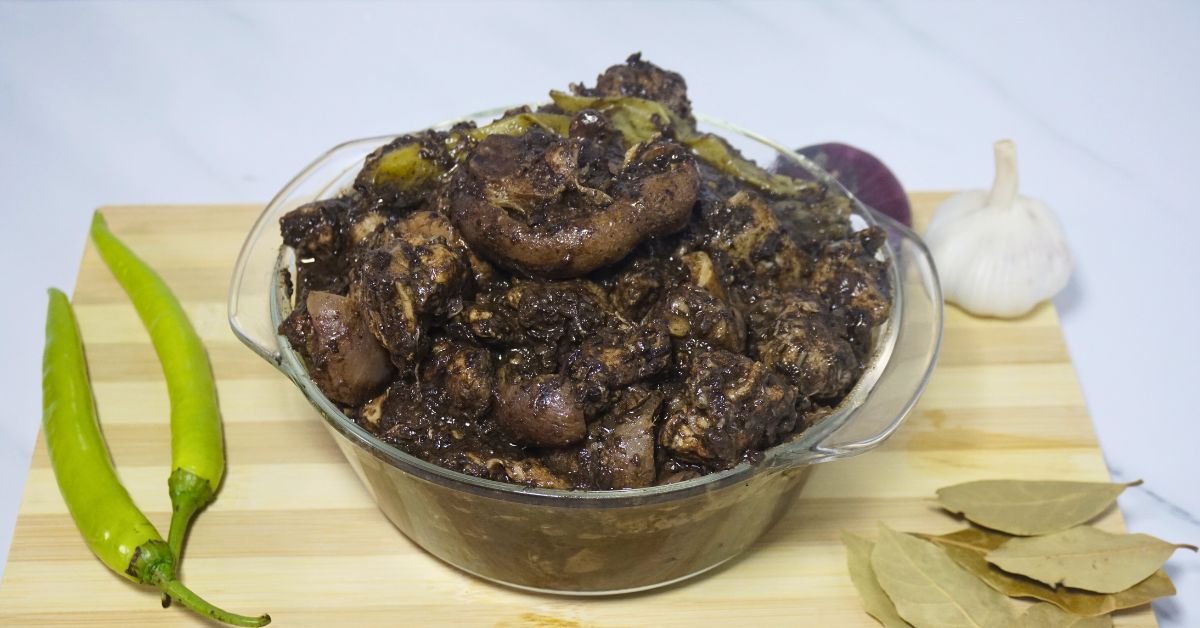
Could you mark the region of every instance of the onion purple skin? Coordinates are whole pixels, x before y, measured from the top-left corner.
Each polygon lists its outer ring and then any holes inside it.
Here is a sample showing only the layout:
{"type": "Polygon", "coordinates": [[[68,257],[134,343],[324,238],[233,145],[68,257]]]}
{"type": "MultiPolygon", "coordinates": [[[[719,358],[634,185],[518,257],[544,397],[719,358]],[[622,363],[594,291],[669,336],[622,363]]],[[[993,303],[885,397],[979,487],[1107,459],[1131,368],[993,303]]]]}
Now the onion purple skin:
{"type": "MultiPolygon", "coordinates": [[[[906,192],[896,177],[884,163],[869,152],[841,143],[823,143],[800,148],[796,152],[806,157],[828,172],[864,204],[911,228],[912,222],[911,209],[906,192]]],[[[776,165],[777,172],[799,178],[810,178],[797,163],[780,159],[776,165]]]]}

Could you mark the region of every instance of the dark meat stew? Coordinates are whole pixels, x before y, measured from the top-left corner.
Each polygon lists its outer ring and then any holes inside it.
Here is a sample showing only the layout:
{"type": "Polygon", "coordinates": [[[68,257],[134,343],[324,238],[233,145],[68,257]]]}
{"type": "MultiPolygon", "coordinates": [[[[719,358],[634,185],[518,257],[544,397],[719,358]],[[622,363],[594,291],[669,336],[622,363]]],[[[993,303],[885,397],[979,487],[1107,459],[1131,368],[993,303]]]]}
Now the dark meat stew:
{"type": "Polygon", "coordinates": [[[512,110],[485,126],[466,125],[403,136],[371,153],[351,188],[338,197],[306,204],[281,218],[283,239],[297,254],[294,308],[279,330],[302,357],[319,388],[364,428],[412,455],[464,474],[544,488],[619,489],[670,483],[734,466],[796,436],[830,413],[857,381],[872,353],[872,333],[888,318],[891,301],[886,262],[876,253],[885,238],[879,228],[852,231],[849,199],[822,184],[768,172],[742,156],[721,138],[697,130],[683,78],[634,56],[600,75],[594,86],[552,92],[550,105],[512,110]]]}

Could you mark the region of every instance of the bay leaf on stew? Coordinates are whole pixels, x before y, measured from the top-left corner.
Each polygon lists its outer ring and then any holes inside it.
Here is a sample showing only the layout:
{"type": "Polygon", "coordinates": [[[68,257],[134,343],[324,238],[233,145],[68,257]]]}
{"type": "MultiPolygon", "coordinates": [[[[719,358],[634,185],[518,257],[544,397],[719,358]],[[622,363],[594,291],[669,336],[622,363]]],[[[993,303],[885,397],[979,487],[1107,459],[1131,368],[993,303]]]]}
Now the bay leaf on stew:
{"type": "Polygon", "coordinates": [[[843,532],[842,538],[846,547],[848,568],[851,579],[859,593],[865,610],[887,628],[911,628],[910,624],[900,617],[893,603],[879,584],[871,564],[871,553],[874,547],[874,542],[852,534],[843,532]]]}
{"type": "Polygon", "coordinates": [[[1141,483],[1125,484],[1057,481],[981,480],[942,488],[937,491],[938,499],[943,508],[955,513],[960,513],[974,523],[1006,533],[1025,536],[1047,534],[1067,529],[1089,521],[1109,507],[1125,488],[1141,483]]]}
{"type": "Polygon", "coordinates": [[[871,554],[871,563],[879,583],[892,601],[901,617],[915,626],[938,626],[944,628],[1007,628],[1016,624],[1017,616],[1010,601],[959,566],[935,545],[910,535],[901,533],[881,525],[880,537],[871,554]]]}
{"type": "Polygon", "coordinates": [[[988,552],[986,560],[1006,571],[1023,575],[1052,586],[1062,585],[1103,593],[1116,593],[1130,588],[1145,580],[1161,567],[1175,550],[1181,547],[1196,548],[1191,546],[1174,545],[1145,534],[1115,534],[1102,531],[1090,526],[1081,526],[1041,537],[1015,538],[988,552]]]}
{"type": "Polygon", "coordinates": [[[1111,628],[1113,624],[1111,616],[1105,615],[1090,617],[1080,617],[1066,612],[1051,604],[1039,603],[1029,608],[1020,618],[1020,627],[1025,628],[1111,628]]]}
{"type": "Polygon", "coordinates": [[[973,527],[945,535],[925,537],[941,547],[955,562],[993,588],[1007,596],[1032,598],[1048,602],[1075,615],[1086,617],[1103,615],[1118,610],[1144,605],[1155,599],[1174,595],[1176,590],[1166,572],[1160,569],[1146,579],[1126,590],[1111,595],[1066,587],[1050,587],[1031,578],[1006,572],[987,562],[985,555],[1014,537],[989,530],[973,527]]]}

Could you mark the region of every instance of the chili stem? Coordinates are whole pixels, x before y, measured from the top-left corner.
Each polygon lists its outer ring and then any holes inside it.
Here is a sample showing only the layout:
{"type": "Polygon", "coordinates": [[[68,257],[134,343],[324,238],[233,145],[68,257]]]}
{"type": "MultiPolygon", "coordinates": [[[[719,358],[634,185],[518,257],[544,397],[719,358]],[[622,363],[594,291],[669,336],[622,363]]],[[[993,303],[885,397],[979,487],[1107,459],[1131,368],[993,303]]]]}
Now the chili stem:
{"type": "Polygon", "coordinates": [[[178,580],[159,580],[154,584],[167,595],[197,613],[230,625],[244,627],[260,627],[269,624],[271,620],[270,616],[266,614],[255,617],[240,615],[223,610],[209,603],[187,588],[178,580]]]}
{"type": "Polygon", "coordinates": [[[174,510],[169,529],[168,542],[172,555],[176,557],[177,563],[182,560],[183,545],[189,525],[194,515],[200,509],[201,504],[194,500],[181,500],[174,510]]]}
{"type": "MultiPolygon", "coordinates": [[[[184,541],[192,518],[201,505],[195,500],[181,500],[176,502],[170,523],[168,538],[168,543],[171,553],[175,558],[177,565],[181,565],[184,541]]],[[[162,608],[168,608],[172,602],[170,594],[164,593],[162,600],[162,608]]]]}

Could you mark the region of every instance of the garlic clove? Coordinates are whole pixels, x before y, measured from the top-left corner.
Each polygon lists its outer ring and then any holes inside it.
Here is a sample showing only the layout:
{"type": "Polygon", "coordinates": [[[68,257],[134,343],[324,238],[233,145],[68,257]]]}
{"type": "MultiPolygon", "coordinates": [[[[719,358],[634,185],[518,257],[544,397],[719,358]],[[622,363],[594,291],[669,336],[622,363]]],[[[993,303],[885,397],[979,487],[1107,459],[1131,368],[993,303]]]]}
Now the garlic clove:
{"type": "Polygon", "coordinates": [[[954,195],[937,208],[925,232],[925,240],[935,260],[946,300],[953,302],[974,314],[1001,317],[1016,317],[1027,313],[1040,302],[1056,295],[1069,280],[1073,264],[1062,227],[1053,211],[1040,200],[1018,195],[1014,144],[1006,139],[995,143],[996,178],[991,191],[973,190],[954,195]]]}

